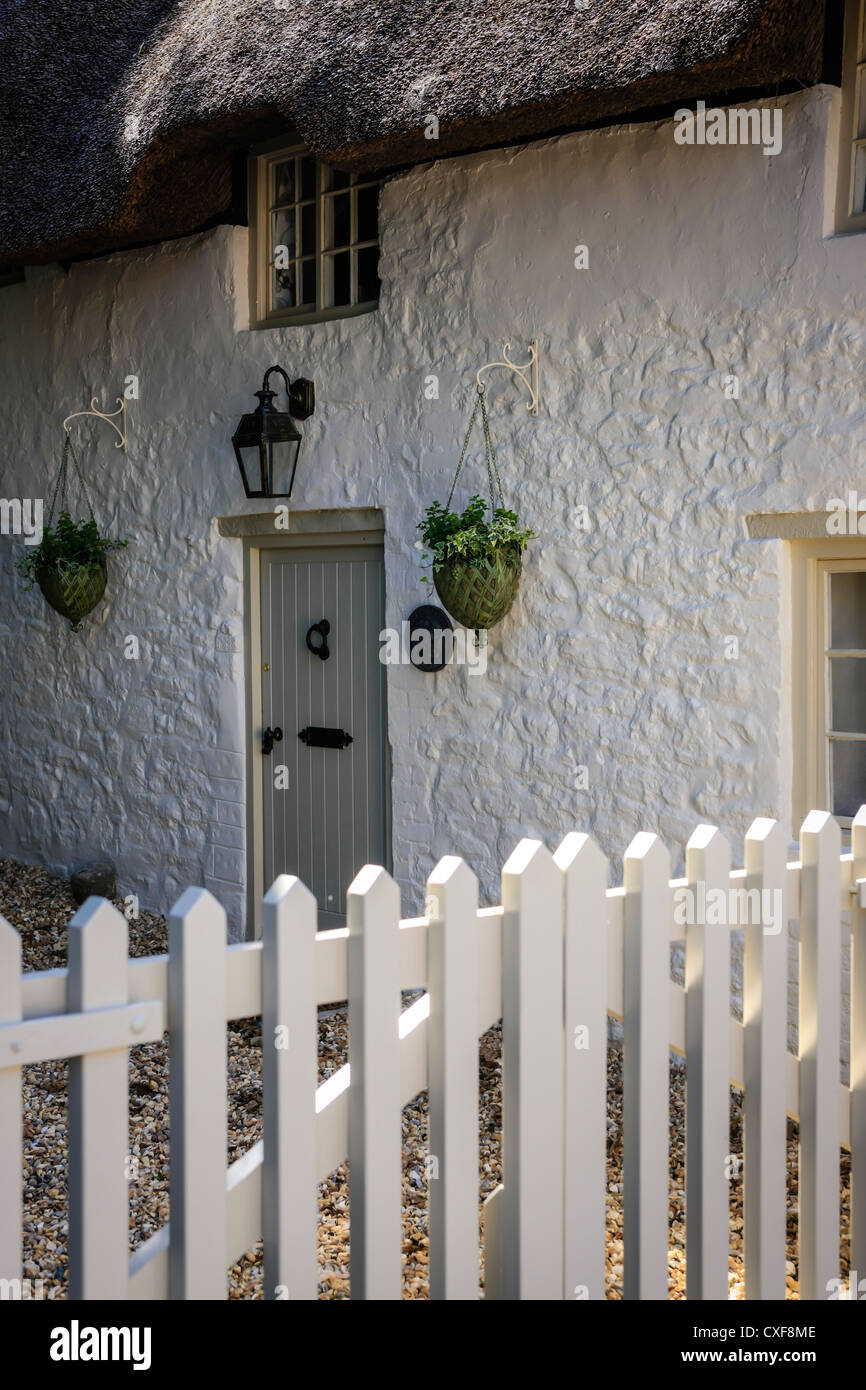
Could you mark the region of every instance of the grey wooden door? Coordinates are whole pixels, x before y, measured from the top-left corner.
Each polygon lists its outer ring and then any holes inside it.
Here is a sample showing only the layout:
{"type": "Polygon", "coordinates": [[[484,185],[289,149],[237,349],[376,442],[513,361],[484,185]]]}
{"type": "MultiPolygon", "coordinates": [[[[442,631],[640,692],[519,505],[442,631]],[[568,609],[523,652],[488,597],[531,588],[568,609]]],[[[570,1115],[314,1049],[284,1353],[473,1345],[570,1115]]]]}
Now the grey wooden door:
{"type": "MultiPolygon", "coordinates": [[[[380,633],[384,625],[384,564],[381,546],[358,546],[327,549],[262,550],[261,557],[262,672],[262,720],[254,755],[262,759],[265,890],[283,872],[298,875],[317,896],[320,929],[344,924],[346,888],[364,863],[389,864],[385,669],[379,659],[380,633]],[[327,660],[308,649],[307,630],[324,620],[329,623],[327,660]],[[268,755],[262,749],[262,730],[281,728],[283,736],[268,755]],[[338,738],[339,730],[352,738],[346,746],[317,746],[317,739],[338,738]]],[[[313,632],[311,642],[321,645],[321,633],[313,632]]]]}

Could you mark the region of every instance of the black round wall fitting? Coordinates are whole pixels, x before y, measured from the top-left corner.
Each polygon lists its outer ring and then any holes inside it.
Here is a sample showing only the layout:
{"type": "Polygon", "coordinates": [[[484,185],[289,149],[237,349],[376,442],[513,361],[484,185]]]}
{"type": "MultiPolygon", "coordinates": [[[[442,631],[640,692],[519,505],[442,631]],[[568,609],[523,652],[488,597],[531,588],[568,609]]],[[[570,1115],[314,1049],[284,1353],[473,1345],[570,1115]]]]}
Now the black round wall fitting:
{"type": "Polygon", "coordinates": [[[453,634],[453,624],[447,613],[441,608],[434,605],[426,604],[418,607],[411,613],[408,621],[409,629],[409,652],[411,664],[424,673],[434,673],[443,669],[449,662],[452,652],[452,638],[444,638],[445,633],[453,634]],[[431,638],[431,651],[433,658],[430,662],[423,662],[413,657],[413,645],[415,634],[420,631],[427,631],[431,638]]]}
{"type": "Polygon", "coordinates": [[[324,661],[329,658],[330,652],[327,640],[330,630],[330,624],[327,619],[323,619],[311,625],[306,632],[306,645],[309,651],[324,661]],[[313,640],[313,634],[317,634],[321,640],[315,644],[313,640]]]}

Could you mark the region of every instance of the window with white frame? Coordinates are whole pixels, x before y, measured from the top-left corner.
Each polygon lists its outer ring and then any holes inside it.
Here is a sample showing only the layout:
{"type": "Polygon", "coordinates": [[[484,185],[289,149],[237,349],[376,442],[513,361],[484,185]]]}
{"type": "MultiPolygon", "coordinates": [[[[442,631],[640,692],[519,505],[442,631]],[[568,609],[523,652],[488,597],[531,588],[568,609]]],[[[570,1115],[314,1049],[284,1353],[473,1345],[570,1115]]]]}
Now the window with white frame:
{"type": "Polygon", "coordinates": [[[837,232],[866,231],[866,0],[847,0],[845,11],[845,29],[843,57],[840,142],[835,226],[837,232]]]}
{"type": "Polygon", "coordinates": [[[847,827],[861,804],[866,804],[866,548],[862,542],[844,541],[830,559],[827,545],[800,543],[801,582],[793,584],[795,684],[800,684],[802,718],[797,719],[797,693],[795,688],[794,759],[795,817],[801,819],[810,808],[829,810],[847,827]]]}
{"type": "Polygon", "coordinates": [[[349,175],[320,162],[299,146],[276,148],[253,156],[251,164],[251,300],[254,325],[259,327],[311,322],[367,312],[377,307],[379,292],[378,202],[381,179],[376,175],[349,175]]]}

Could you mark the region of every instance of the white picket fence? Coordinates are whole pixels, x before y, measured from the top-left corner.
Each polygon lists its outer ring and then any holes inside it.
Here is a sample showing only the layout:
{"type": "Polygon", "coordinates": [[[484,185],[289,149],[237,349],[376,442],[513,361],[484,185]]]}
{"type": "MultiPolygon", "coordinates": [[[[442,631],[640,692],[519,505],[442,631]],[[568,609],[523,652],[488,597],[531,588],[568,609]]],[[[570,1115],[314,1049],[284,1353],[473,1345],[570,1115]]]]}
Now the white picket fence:
{"type": "Polygon", "coordinates": [[[623,1287],[627,1298],[665,1299],[668,1292],[669,1047],[687,1054],[687,1293],[691,1299],[725,1299],[728,1293],[729,1083],[744,1087],[745,1296],[785,1298],[786,1112],[799,1116],[799,1274],[801,1298],[824,1298],[839,1274],[840,1145],[851,1146],[852,1267],[866,1271],[866,894],[866,810],[853,825],[853,855],[841,855],[840,828],[829,815],[812,811],[802,827],[800,862],[786,864],[786,834],[776,821],[756,819],[745,840],[745,869],[730,872],[730,847],[716,828],[700,826],[687,845],[687,879],[671,882],[668,852],[655,834],[638,833],[624,856],[624,886],[608,890],[607,860],[589,837],[569,833],[553,856],[539,841],[523,840],[502,869],[502,906],[478,910],[476,880],[462,859],[443,858],[428,881],[427,917],[400,921],[398,888],[382,868],[365,867],[348,890],[348,928],[316,935],[316,902],[301,882],[283,875],[265,896],[262,941],[225,947],[225,912],[204,889],[188,889],[169,916],[169,955],[128,961],[126,921],[107,901],[90,898],[69,926],[69,968],[21,976],[19,934],[0,918],[0,1277],[17,1278],[22,1262],[21,1066],[69,1057],[69,1290],[71,1298],[223,1299],[229,1264],[263,1235],[265,1297],[317,1297],[317,1183],[350,1159],[351,1293],[356,1299],[401,1297],[401,1106],[429,1089],[429,1273],[432,1298],[473,1299],[479,1295],[478,1188],[478,1038],[501,1017],[503,1032],[504,1183],[485,1202],[484,1241],[486,1298],[568,1299],[605,1297],[606,1009],[624,1020],[623,1135],[623,1287]],[[167,1027],[170,1047],[170,1225],[128,1254],[128,1047],[160,1038],[167,1027]],[[787,931],[766,932],[760,921],[685,927],[686,988],[670,981],[670,945],[684,935],[674,919],[675,890],[690,886],[697,894],[719,888],[778,891],[800,930],[799,1058],[786,1054],[787,931]],[[263,1140],[227,1170],[226,1021],[260,1014],[263,1022],[263,1140]],[[317,1003],[349,999],[350,1062],[317,1087],[317,1003]],[[846,912],[852,926],[850,1086],[840,1084],[840,915],[846,912]],[[745,926],[744,1021],[729,1016],[730,926],[745,926]],[[401,1013],[401,989],[427,991],[401,1013]]]}

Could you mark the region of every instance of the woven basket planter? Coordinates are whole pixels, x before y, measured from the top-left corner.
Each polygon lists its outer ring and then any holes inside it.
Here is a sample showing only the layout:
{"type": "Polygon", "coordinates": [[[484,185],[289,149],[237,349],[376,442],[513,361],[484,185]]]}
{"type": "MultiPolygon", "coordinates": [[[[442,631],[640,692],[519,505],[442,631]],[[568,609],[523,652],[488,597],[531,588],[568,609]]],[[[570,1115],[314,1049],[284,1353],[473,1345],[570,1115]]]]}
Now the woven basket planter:
{"type": "Polygon", "coordinates": [[[44,597],[51,607],[70,622],[73,631],[79,631],[83,620],[98,604],[105,591],[107,579],[107,568],[104,562],[69,570],[44,569],[37,572],[36,578],[44,597]]]}
{"type": "Polygon", "coordinates": [[[483,631],[497,624],[511,610],[519,585],[522,569],[520,550],[515,546],[504,548],[491,558],[466,559],[453,556],[433,572],[434,584],[438,595],[449,614],[464,627],[483,631]]]}

